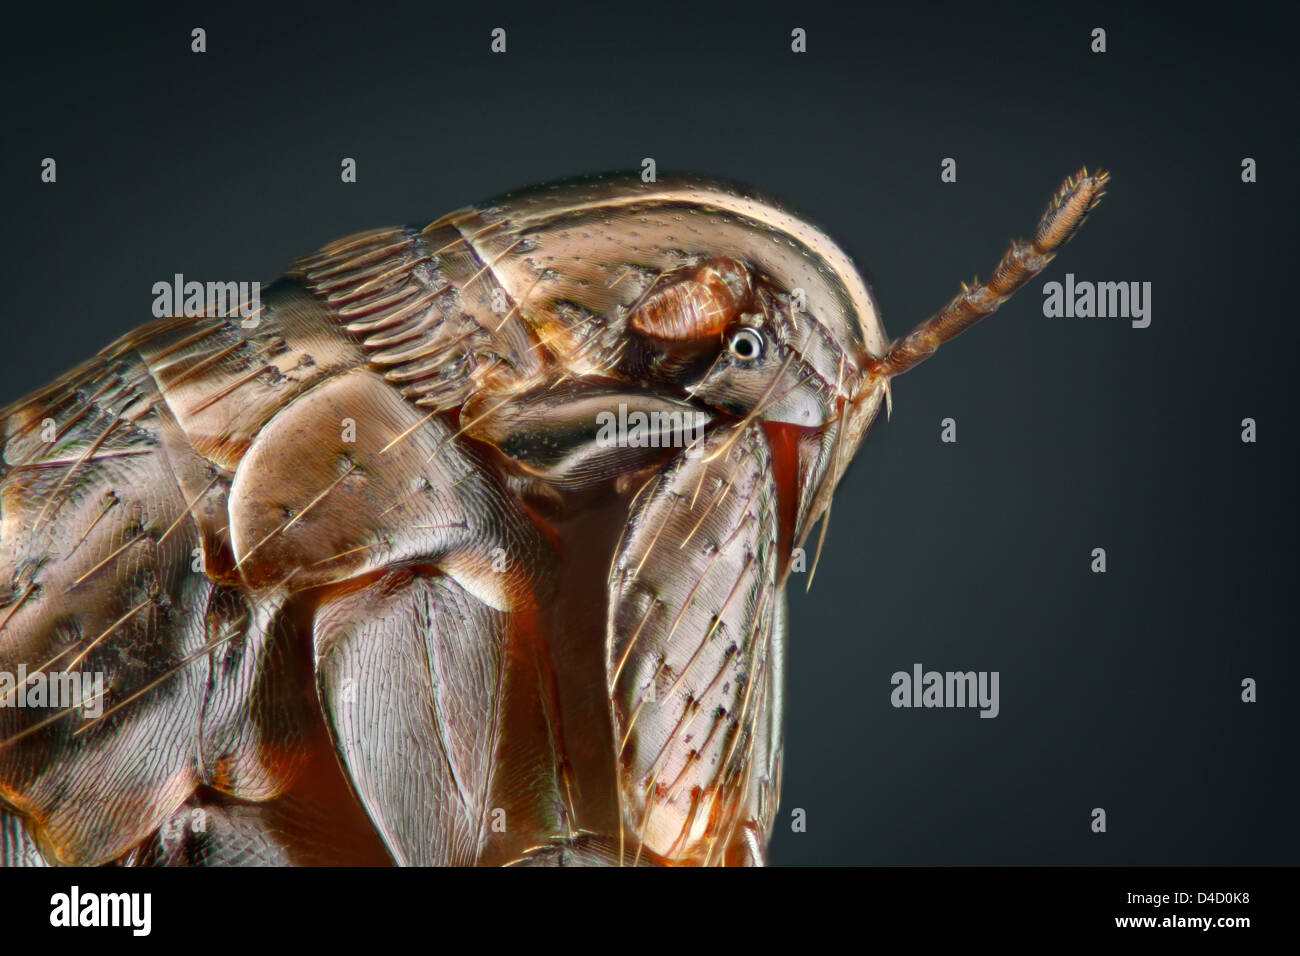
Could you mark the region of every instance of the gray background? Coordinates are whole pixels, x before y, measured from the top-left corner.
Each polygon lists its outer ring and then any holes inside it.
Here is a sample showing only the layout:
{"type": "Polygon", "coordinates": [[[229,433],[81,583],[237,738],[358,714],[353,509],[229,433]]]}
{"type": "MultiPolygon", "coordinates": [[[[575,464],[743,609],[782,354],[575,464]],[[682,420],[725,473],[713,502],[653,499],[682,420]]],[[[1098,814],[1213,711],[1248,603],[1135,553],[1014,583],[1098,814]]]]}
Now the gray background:
{"type": "Polygon", "coordinates": [[[1183,5],[1144,11],[1093,4],[1066,9],[821,8],[806,3],[717,7],[609,3],[590,9],[452,4],[116,9],[84,14],[46,3],[5,24],[4,289],[0,403],[21,397],[149,317],[152,283],[172,275],[266,281],[326,241],[365,228],[424,220],[527,182],[658,161],[659,168],[750,181],[840,236],[872,280],[890,333],[901,334],[953,295],[959,280],[986,275],[1012,236],[1028,233],[1058,180],[1085,162],[1113,171],[1111,195],[1046,277],[1153,282],[1153,324],[1141,331],[1118,319],[1044,319],[1040,278],[991,320],[895,384],[895,417],[872,432],[838,494],[828,546],[811,596],[793,581],[784,793],[772,860],[782,864],[1243,864],[1300,862],[1293,737],[1296,724],[1294,409],[1283,401],[1298,337],[1291,303],[1296,252],[1296,108],[1287,25],[1240,8],[1211,18],[1183,5]],[[1001,716],[981,721],[973,710],[893,710],[889,675],[912,666],[1001,671],[1001,716]],[[41,157],[58,159],[58,185],[39,183],[41,157]],[[509,53],[489,54],[489,30],[507,28],[509,53]],[[358,159],[359,183],[339,183],[341,157],[358,159]],[[207,28],[209,53],[189,53],[191,27],[207,28]],[[1259,420],[1259,444],[1239,442],[1242,417],[1259,420]],[[1088,52],[1092,27],[1108,29],[1109,53],[1088,52]],[[1240,183],[1241,157],[1258,159],[1259,183],[1240,183]],[[958,184],[939,182],[940,159],[958,159],[958,184]],[[939,443],[940,419],[958,420],[958,444],[939,443]],[[1089,573],[1090,550],[1107,548],[1109,573],[1089,573]],[[1259,703],[1240,703],[1242,677],[1259,680],[1259,703]],[[788,50],[793,26],[808,30],[808,54],[788,50]],[[1109,832],[1090,833],[1090,810],[1107,808],[1109,832]],[[789,833],[789,811],[807,810],[807,833],[789,833]]]}

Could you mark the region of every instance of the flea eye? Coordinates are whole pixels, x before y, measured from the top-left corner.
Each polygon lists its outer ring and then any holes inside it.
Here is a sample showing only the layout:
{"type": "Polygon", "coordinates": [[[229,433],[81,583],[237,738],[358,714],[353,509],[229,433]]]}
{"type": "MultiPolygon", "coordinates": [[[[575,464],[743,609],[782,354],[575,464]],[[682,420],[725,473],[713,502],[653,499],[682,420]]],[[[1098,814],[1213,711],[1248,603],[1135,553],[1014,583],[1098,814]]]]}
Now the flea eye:
{"type": "Polygon", "coordinates": [[[756,359],[762,354],[764,347],[764,340],[762,335],[758,330],[748,327],[742,327],[731,335],[728,343],[730,351],[735,357],[743,361],[750,361],[756,359]]]}

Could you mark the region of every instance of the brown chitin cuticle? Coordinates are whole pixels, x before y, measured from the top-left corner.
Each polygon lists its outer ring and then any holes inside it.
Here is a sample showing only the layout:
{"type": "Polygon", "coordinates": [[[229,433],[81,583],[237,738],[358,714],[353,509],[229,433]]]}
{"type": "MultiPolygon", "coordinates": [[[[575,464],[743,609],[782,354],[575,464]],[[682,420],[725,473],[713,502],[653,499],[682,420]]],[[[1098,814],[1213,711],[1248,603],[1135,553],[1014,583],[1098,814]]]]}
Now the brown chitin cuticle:
{"type": "Polygon", "coordinates": [[[689,275],[654,293],[633,312],[629,322],[632,329],[659,340],[669,342],[691,343],[703,341],[719,336],[742,309],[750,297],[751,285],[748,270],[742,263],[730,258],[710,259],[696,267],[689,275]]]}

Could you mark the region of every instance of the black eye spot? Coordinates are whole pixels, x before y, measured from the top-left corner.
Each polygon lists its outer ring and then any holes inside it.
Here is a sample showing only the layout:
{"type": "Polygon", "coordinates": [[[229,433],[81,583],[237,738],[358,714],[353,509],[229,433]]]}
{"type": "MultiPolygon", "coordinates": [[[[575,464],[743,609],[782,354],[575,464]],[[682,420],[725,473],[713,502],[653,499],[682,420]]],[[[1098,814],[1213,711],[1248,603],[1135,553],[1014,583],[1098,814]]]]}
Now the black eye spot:
{"type": "Polygon", "coordinates": [[[762,335],[758,330],[748,327],[742,327],[731,334],[728,344],[731,354],[741,361],[753,361],[762,355],[765,343],[762,335]]]}

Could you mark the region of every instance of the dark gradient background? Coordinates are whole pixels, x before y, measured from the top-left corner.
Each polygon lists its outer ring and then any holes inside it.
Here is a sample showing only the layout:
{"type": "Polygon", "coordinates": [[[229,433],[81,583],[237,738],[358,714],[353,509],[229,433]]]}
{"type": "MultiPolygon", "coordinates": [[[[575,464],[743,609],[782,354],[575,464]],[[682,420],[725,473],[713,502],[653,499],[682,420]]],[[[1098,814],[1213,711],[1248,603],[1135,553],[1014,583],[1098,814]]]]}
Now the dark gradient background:
{"type": "Polygon", "coordinates": [[[1297,116],[1290,27],[1248,6],[1209,12],[1068,3],[1001,7],[603,4],[584,11],[545,2],[523,7],[429,3],[136,9],[123,4],[84,14],[56,4],[37,5],[4,25],[2,402],[17,399],[150,317],[152,283],[172,276],[267,281],[326,241],[373,226],[425,222],[456,207],[528,182],[657,161],[661,172],[701,172],[753,183],[838,235],[872,280],[890,332],[898,336],[943,303],[974,273],[986,275],[1012,236],[1027,234],[1060,178],[1087,162],[1113,171],[1110,195],[1045,277],[1153,282],[1152,326],[1134,330],[1125,319],[1045,319],[1039,278],[995,317],[895,384],[894,418],[871,433],[837,497],[832,529],[812,595],[792,579],[785,779],[772,856],[776,864],[1292,864],[1300,862],[1295,762],[1296,692],[1294,402],[1297,116]],[[974,710],[894,710],[889,675],[917,663],[940,670],[1000,670],[1001,716],[980,720],[974,710]],[[207,28],[209,53],[189,53],[191,27],[207,28]],[[1089,573],[1091,548],[1107,548],[1109,573],[1089,573]],[[508,29],[508,54],[489,53],[489,31],[508,29]],[[1107,28],[1109,53],[1089,53],[1092,27],[1107,28]],[[42,157],[58,159],[57,185],[39,182],[42,157]],[[342,157],[358,159],[359,182],[340,183],[342,157]],[[940,183],[941,158],[958,159],[958,183],[940,183]],[[1259,703],[1239,701],[1244,676],[1259,680],[1259,703]],[[792,27],[808,30],[808,54],[790,53],[792,27]],[[1239,441],[1244,416],[1259,420],[1258,444],[1239,441]],[[1258,184],[1240,182],[1242,157],[1259,161],[1258,184]],[[942,418],[958,420],[958,444],[939,442],[942,418]],[[1090,832],[1091,808],[1107,809],[1108,833],[1090,832]],[[789,832],[793,808],[807,811],[807,832],[789,832]]]}

